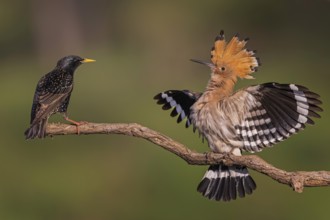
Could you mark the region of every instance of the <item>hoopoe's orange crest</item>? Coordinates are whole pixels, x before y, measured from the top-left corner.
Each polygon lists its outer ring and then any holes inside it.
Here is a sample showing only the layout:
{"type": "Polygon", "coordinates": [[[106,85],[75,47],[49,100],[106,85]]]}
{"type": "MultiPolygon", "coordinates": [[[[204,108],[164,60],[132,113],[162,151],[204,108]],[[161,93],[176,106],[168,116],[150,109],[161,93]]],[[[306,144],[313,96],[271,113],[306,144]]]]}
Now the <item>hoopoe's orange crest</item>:
{"type": "Polygon", "coordinates": [[[253,78],[250,74],[257,71],[257,67],[259,66],[259,59],[254,56],[255,51],[251,51],[244,48],[248,40],[249,39],[240,40],[236,34],[227,44],[224,34],[224,31],[220,31],[220,34],[216,37],[214,46],[212,47],[211,54],[211,60],[215,67],[214,71],[228,73],[233,74],[240,78],[253,79],[253,78]]]}

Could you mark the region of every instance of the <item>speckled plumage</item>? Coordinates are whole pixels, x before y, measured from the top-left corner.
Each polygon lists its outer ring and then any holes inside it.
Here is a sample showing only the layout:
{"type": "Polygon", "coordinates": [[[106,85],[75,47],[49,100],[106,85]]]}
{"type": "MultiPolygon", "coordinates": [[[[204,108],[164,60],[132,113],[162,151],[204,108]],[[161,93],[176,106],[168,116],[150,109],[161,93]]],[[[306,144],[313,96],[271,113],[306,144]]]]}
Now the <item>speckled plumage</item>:
{"type": "Polygon", "coordinates": [[[36,88],[33,100],[32,108],[31,113],[30,126],[25,132],[26,139],[40,138],[44,138],[46,134],[45,131],[48,119],[51,115],[57,113],[57,112],[62,113],[65,118],[67,118],[67,109],[69,104],[71,93],[73,89],[73,80],[75,71],[78,66],[85,62],[92,62],[93,60],[88,59],[84,59],[78,56],[71,55],[63,58],[58,61],[56,66],[53,70],[42,77],[39,81],[36,88]]]}

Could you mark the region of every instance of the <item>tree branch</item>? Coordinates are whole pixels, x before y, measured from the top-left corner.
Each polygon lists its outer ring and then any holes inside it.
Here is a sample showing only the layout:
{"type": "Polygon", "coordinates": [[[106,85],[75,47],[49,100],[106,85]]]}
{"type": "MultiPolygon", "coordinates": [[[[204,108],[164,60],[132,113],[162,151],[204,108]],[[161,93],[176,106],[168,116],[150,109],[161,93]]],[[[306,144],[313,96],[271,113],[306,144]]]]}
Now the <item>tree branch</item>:
{"type": "MultiPolygon", "coordinates": [[[[122,123],[112,123],[108,124],[104,123],[86,123],[86,124],[79,126],[80,134],[118,134],[137,137],[145,139],[175,154],[186,161],[188,164],[195,165],[207,165],[223,163],[226,165],[231,165],[233,164],[245,166],[258,172],[262,173],[283,184],[286,184],[292,187],[295,192],[302,192],[304,186],[310,187],[325,186],[330,186],[330,171],[301,171],[289,172],[279,169],[268,163],[259,157],[254,155],[236,156],[227,154],[205,153],[199,153],[192,150],[170,138],[160,133],[135,123],[130,123],[126,124],[122,123]]],[[[47,128],[47,133],[49,136],[58,135],[62,135],[77,134],[77,129],[75,125],[61,124],[49,124],[47,128]]]]}

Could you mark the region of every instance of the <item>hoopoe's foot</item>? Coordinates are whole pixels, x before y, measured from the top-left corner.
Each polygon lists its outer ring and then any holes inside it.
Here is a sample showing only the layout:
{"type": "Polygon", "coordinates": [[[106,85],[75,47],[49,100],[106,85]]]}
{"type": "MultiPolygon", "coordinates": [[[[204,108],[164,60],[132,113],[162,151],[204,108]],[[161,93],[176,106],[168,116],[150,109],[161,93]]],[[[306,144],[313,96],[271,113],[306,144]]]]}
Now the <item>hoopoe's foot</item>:
{"type": "Polygon", "coordinates": [[[78,136],[80,134],[80,130],[79,126],[82,125],[89,123],[85,121],[78,121],[80,122],[76,121],[75,121],[67,117],[64,117],[65,120],[71,123],[76,126],[78,136]]]}
{"type": "Polygon", "coordinates": [[[205,158],[207,162],[209,159],[210,159],[213,152],[207,151],[209,152],[204,152],[205,158]]]}

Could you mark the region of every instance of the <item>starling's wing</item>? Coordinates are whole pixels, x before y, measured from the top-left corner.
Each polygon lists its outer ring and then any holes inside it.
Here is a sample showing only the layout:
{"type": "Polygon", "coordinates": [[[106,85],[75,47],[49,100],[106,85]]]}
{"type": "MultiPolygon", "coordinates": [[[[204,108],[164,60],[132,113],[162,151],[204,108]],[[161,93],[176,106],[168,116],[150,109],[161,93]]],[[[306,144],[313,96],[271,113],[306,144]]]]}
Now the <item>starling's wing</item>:
{"type": "Polygon", "coordinates": [[[251,152],[261,151],[262,148],[271,146],[283,140],[305,128],[305,124],[314,124],[311,117],[319,118],[321,116],[317,113],[323,110],[318,106],[322,103],[319,99],[319,95],[310,91],[305,87],[293,84],[268,83],[249,87],[236,93],[226,100],[227,103],[236,106],[237,112],[233,113],[228,112],[228,114],[235,114],[234,126],[236,131],[236,135],[241,142],[244,150],[251,152]]]}
{"type": "Polygon", "coordinates": [[[185,126],[188,127],[190,126],[191,122],[189,118],[190,114],[190,108],[196,101],[201,95],[201,93],[197,93],[187,90],[170,90],[157,94],[154,98],[154,99],[159,101],[156,103],[162,105],[163,110],[167,110],[173,108],[174,106],[174,108],[171,113],[172,118],[178,115],[179,115],[177,119],[177,123],[179,123],[186,118],[187,118],[187,120],[185,126]]]}
{"type": "Polygon", "coordinates": [[[50,85],[45,84],[43,78],[39,81],[35,94],[31,113],[31,123],[33,123],[48,116],[56,111],[57,109],[66,98],[71,94],[73,88],[72,84],[71,86],[63,87],[57,87],[57,88],[49,86],[50,85]]]}

